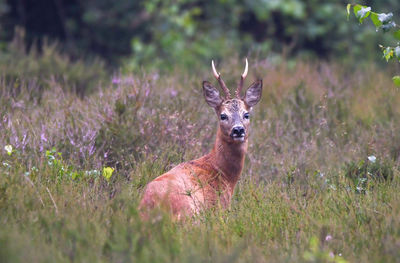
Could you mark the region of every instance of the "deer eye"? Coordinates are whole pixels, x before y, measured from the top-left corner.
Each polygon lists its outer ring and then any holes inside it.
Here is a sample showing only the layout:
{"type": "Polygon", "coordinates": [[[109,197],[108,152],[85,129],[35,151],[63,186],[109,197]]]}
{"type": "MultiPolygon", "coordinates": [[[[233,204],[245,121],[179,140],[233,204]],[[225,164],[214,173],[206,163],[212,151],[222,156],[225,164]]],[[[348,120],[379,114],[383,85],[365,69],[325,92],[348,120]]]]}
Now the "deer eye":
{"type": "Polygon", "coordinates": [[[229,117],[225,114],[221,114],[220,117],[221,120],[227,120],[228,118],[229,117]]]}
{"type": "Polygon", "coordinates": [[[244,115],[244,119],[249,119],[250,115],[249,117],[249,113],[245,113],[244,115]]]}

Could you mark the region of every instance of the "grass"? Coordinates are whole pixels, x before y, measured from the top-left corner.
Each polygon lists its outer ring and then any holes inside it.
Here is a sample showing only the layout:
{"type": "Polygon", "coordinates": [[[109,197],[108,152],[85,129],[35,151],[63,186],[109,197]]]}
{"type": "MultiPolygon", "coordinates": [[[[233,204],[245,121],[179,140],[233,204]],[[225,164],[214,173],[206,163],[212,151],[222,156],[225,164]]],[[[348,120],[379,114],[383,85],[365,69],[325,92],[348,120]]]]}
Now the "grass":
{"type": "Polygon", "coordinates": [[[28,51],[25,44],[25,31],[18,27],[15,32],[15,36],[12,42],[0,50],[0,69],[2,80],[14,85],[14,93],[19,91],[20,81],[29,81],[39,87],[36,92],[39,96],[44,89],[51,89],[57,86],[61,89],[70,91],[74,91],[82,96],[89,93],[97,88],[99,84],[107,81],[107,76],[106,68],[103,62],[98,59],[93,59],[89,62],[82,59],[72,59],[61,51],[61,49],[57,43],[48,43],[46,40],[39,53],[34,44],[28,51]]]}
{"type": "MultiPolygon", "coordinates": [[[[390,74],[377,71],[373,67],[351,72],[335,64],[297,62],[296,66],[272,65],[268,61],[261,60],[252,63],[250,72],[265,79],[263,98],[252,114],[249,150],[243,175],[236,189],[230,210],[207,211],[186,223],[171,222],[167,216],[156,216],[149,222],[140,222],[137,207],[144,186],[151,180],[179,163],[205,154],[212,147],[217,123],[216,115],[203,102],[201,80],[213,78],[209,69],[191,74],[177,72],[167,76],[144,72],[131,75],[114,75],[109,85],[95,89],[84,96],[74,93],[69,84],[56,78],[44,89],[39,81],[21,74],[18,83],[4,76],[0,81],[0,237],[0,262],[128,262],[347,262],[396,262],[400,256],[400,187],[399,164],[400,142],[400,93],[392,86],[390,74]],[[116,168],[110,176],[110,168],[103,177],[104,167],[116,168]]],[[[235,58],[220,66],[227,85],[233,87],[242,67],[235,58]]]]}

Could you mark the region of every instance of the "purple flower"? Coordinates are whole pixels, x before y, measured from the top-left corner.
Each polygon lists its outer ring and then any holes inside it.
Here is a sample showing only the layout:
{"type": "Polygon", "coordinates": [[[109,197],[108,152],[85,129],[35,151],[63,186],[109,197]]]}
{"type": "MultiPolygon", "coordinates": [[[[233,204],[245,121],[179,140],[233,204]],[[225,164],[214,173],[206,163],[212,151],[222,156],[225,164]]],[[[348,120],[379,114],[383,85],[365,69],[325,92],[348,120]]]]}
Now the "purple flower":
{"type": "Polygon", "coordinates": [[[121,79],[118,77],[113,77],[112,81],[113,82],[111,83],[116,85],[121,83],[121,79]]]}
{"type": "Polygon", "coordinates": [[[170,89],[170,94],[172,97],[176,97],[178,93],[176,90],[172,89],[171,91],[170,89]]]}
{"type": "Polygon", "coordinates": [[[41,140],[45,142],[47,142],[47,137],[46,139],[45,135],[43,131],[41,134],[41,140]]]}

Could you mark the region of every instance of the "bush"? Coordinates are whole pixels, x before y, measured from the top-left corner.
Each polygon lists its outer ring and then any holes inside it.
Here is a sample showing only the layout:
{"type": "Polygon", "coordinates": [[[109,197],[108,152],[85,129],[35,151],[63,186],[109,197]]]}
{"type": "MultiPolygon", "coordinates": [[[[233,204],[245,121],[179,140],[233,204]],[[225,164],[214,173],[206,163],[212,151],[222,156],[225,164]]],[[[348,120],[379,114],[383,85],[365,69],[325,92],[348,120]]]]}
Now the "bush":
{"type": "MultiPolygon", "coordinates": [[[[30,84],[17,95],[0,91],[0,221],[5,226],[0,229],[0,262],[115,262],[136,261],[143,262],[311,262],[347,260],[351,262],[395,262],[400,256],[398,245],[400,224],[399,173],[389,162],[367,163],[368,168],[355,162],[354,177],[362,178],[370,173],[379,178],[394,178],[388,183],[378,183],[386,179],[367,179],[372,186],[364,196],[348,189],[349,180],[337,168],[347,160],[359,160],[369,152],[376,152],[383,156],[390,156],[400,125],[400,92],[390,88],[391,82],[386,73],[373,68],[362,71],[349,71],[341,65],[298,63],[292,68],[271,65],[268,61],[256,61],[251,68],[264,79],[263,98],[251,114],[251,130],[244,172],[234,192],[231,209],[208,211],[189,222],[172,223],[163,217],[155,217],[149,222],[141,222],[137,208],[144,185],[150,180],[182,162],[199,157],[210,150],[214,142],[217,119],[212,109],[207,106],[202,97],[201,80],[213,78],[210,70],[183,74],[178,73],[161,76],[156,73],[114,76],[112,85],[81,98],[72,93],[63,92],[65,83],[56,81],[40,94],[41,100],[30,99],[29,90],[37,90],[36,84],[24,77],[19,81],[30,84]]],[[[233,88],[242,65],[233,59],[222,70],[229,88],[233,88]]],[[[13,91],[14,86],[4,80],[0,83],[13,91]]]]}
{"type": "MultiPolygon", "coordinates": [[[[25,25],[27,32],[27,41],[29,45],[46,37],[51,37],[63,43],[70,54],[95,54],[114,64],[125,60],[128,69],[137,69],[144,66],[161,69],[173,69],[173,65],[179,64],[184,67],[192,67],[200,61],[209,61],[211,57],[216,58],[226,57],[233,54],[243,56],[253,52],[265,57],[271,52],[285,52],[289,55],[298,54],[321,58],[347,58],[352,61],[376,58],[377,45],[381,44],[381,38],[366,28],[348,24],[343,6],[345,2],[341,1],[292,0],[276,1],[257,0],[249,1],[209,1],[183,0],[177,1],[165,0],[127,1],[91,0],[80,3],[76,1],[61,1],[35,8],[33,3],[8,0],[0,0],[0,40],[10,40],[15,25],[25,25]]],[[[375,9],[384,11],[388,9],[395,13],[399,12],[399,0],[383,1],[372,0],[367,2],[375,9]]]]}
{"type": "Polygon", "coordinates": [[[51,43],[46,42],[41,48],[41,52],[38,52],[34,46],[30,51],[26,51],[24,40],[24,31],[17,28],[14,40],[7,46],[6,50],[0,50],[0,71],[1,77],[5,78],[8,82],[17,82],[22,79],[26,81],[33,81],[40,85],[40,89],[48,89],[54,85],[61,87],[64,91],[71,92],[76,92],[81,95],[85,95],[92,91],[101,83],[106,81],[107,74],[104,63],[97,58],[91,61],[77,60],[73,60],[69,57],[61,52],[57,43],[51,43]]]}
{"type": "Polygon", "coordinates": [[[373,186],[373,182],[380,182],[391,181],[393,178],[393,164],[386,160],[382,160],[378,159],[374,156],[369,156],[366,160],[362,160],[358,162],[351,162],[346,164],[345,169],[345,177],[351,180],[352,183],[355,188],[356,192],[361,193],[365,193],[367,189],[373,186]]]}

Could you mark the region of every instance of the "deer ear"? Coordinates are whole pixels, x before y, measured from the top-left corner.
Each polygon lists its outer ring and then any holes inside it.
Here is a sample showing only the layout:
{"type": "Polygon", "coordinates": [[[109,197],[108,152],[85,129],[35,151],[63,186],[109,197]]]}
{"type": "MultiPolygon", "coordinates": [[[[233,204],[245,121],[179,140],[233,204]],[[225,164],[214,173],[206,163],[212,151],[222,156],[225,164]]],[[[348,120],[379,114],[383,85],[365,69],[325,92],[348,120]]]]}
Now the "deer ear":
{"type": "Polygon", "coordinates": [[[256,81],[247,89],[244,100],[247,106],[252,107],[258,103],[261,98],[262,92],[262,80],[257,80],[259,81],[256,81]]]}
{"type": "Polygon", "coordinates": [[[206,101],[211,107],[216,108],[220,106],[222,102],[219,92],[216,88],[212,86],[212,84],[206,81],[203,81],[203,93],[206,101]]]}

